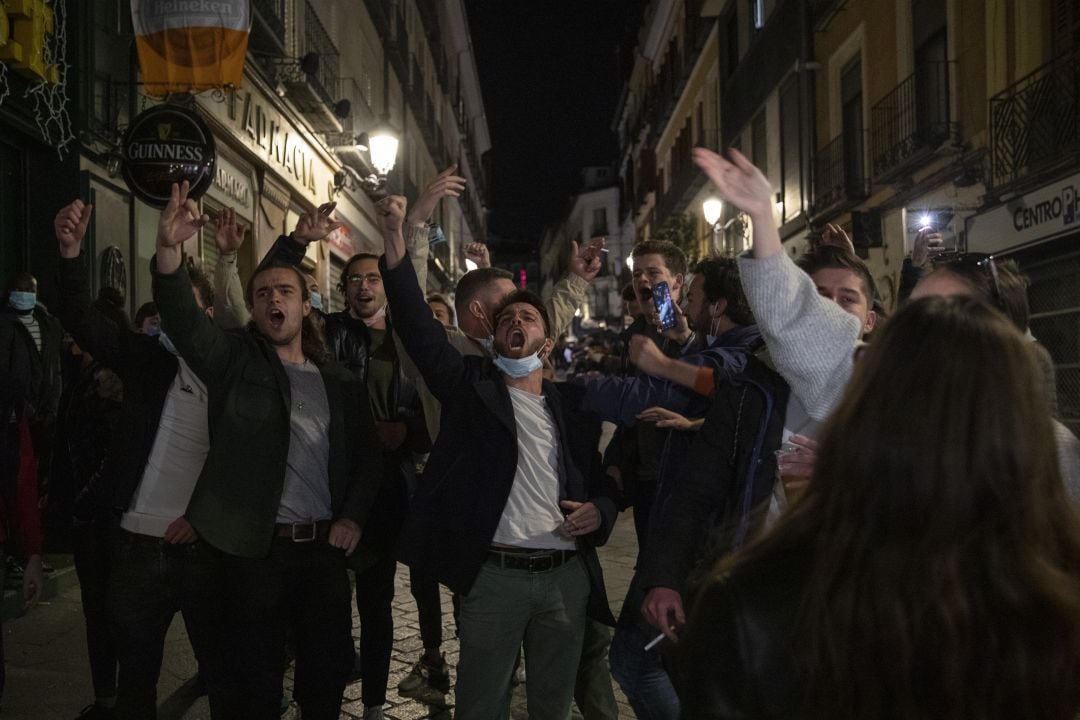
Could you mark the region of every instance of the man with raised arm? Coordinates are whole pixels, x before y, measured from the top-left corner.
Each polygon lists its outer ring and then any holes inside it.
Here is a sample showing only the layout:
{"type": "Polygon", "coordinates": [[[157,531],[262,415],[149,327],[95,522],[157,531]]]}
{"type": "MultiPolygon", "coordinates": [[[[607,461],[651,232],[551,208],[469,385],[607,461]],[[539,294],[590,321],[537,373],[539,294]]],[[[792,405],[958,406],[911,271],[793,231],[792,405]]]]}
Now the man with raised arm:
{"type": "MultiPolygon", "coordinates": [[[[167,630],[176,612],[182,613],[215,717],[223,717],[223,649],[218,646],[220,606],[216,559],[184,515],[210,446],[207,421],[208,397],[206,385],[177,352],[168,335],[154,325],[148,333],[119,325],[113,316],[99,311],[91,301],[87,269],[80,250],[93,207],[76,200],[59,211],[53,224],[60,254],[57,313],[80,345],[119,377],[124,388],[119,425],[100,472],[95,473],[80,498],[81,512],[98,513],[119,521],[112,535],[106,602],[119,669],[116,704],[117,718],[155,718],[156,692],[167,630]]],[[[189,269],[189,294],[198,313],[214,319],[215,290],[202,272],[189,269]]],[[[219,247],[227,240],[221,223],[215,232],[219,247]]]]}
{"type": "Polygon", "coordinates": [[[225,608],[222,640],[228,648],[229,717],[278,718],[287,637],[296,653],[295,697],[305,718],[337,718],[353,658],[349,585],[344,558],[354,550],[381,478],[381,460],[364,385],[330,358],[309,317],[311,310],[306,282],[296,267],[262,265],[250,279],[245,296],[253,319],[248,329],[225,332],[211,323],[195,304],[183,260],[183,242],[193,236],[204,222],[185,184],[173,187],[170,202],[162,212],[152,268],[155,294],[164,331],[207,389],[212,436],[205,463],[184,516],[195,533],[218,554],[225,608]]]}
{"type": "Polygon", "coordinates": [[[415,497],[404,539],[404,559],[462,595],[458,627],[461,643],[455,715],[464,720],[506,718],[509,713],[510,680],[519,647],[524,640],[529,717],[562,720],[569,715],[587,615],[612,623],[595,548],[607,540],[617,511],[612,492],[605,487],[597,453],[598,425],[578,416],[565,393],[576,389],[558,387],[542,379],[542,359],[553,347],[547,309],[535,294],[514,291],[496,312],[491,334],[494,358],[462,356],[428,308],[407,255],[401,227],[405,212],[403,197],[389,197],[378,207],[385,246],[382,275],[405,348],[442,406],[443,424],[415,497]]]}

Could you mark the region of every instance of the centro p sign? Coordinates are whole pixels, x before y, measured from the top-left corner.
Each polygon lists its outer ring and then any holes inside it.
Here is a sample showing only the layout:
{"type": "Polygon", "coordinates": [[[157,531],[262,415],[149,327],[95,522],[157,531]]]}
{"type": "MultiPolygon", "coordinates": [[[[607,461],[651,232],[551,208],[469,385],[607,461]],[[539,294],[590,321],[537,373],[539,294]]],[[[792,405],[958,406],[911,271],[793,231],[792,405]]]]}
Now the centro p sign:
{"type": "Polygon", "coordinates": [[[182,107],[167,104],[151,108],[138,115],[131,124],[123,139],[123,178],[133,194],[151,206],[163,209],[169,201],[172,184],[188,180],[190,187],[189,198],[199,199],[213,182],[216,156],[214,139],[207,126],[195,112],[182,107]]]}

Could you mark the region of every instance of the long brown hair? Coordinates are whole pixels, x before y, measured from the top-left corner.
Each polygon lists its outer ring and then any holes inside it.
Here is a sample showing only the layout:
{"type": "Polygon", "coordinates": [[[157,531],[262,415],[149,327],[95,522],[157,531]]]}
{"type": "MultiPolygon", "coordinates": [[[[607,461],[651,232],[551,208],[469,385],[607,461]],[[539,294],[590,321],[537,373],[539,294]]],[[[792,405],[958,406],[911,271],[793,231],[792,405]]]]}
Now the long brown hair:
{"type": "Polygon", "coordinates": [[[767,537],[730,562],[729,569],[765,556],[805,549],[811,557],[793,644],[807,718],[998,719],[1030,718],[1072,720],[1080,706],[1080,517],[1068,500],[1058,468],[1053,430],[1039,376],[1025,340],[1000,313],[969,297],[931,297],[915,301],[899,312],[861,358],[843,400],[824,430],[812,483],[802,501],[767,537]]]}
{"type": "MultiPolygon", "coordinates": [[[[318,316],[316,310],[312,310],[302,321],[301,334],[302,352],[306,358],[318,366],[322,365],[333,359],[326,341],[321,320],[318,316]]],[[[245,287],[245,302],[249,308],[253,308],[253,284],[258,275],[265,271],[273,269],[288,269],[295,273],[301,290],[301,297],[303,301],[310,300],[310,295],[306,279],[303,273],[295,266],[280,262],[272,262],[257,268],[248,281],[245,287]]],[[[258,329],[253,319],[247,325],[250,331],[258,333],[258,329]]]]}

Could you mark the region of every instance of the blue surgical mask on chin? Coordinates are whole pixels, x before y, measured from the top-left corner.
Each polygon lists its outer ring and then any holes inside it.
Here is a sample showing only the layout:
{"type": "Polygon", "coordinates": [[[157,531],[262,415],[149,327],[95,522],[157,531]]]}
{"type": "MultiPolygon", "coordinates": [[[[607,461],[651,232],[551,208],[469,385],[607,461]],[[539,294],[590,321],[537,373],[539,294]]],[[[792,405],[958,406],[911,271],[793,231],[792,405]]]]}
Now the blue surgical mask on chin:
{"type": "Polygon", "coordinates": [[[179,356],[178,350],[164,331],[161,331],[158,337],[159,342],[164,348],[175,356],[179,356]]]}
{"type": "Polygon", "coordinates": [[[9,294],[9,305],[14,309],[20,312],[26,312],[34,309],[36,305],[36,293],[24,291],[11,291],[9,294]]]}
{"type": "Polygon", "coordinates": [[[323,303],[321,294],[317,292],[310,292],[310,301],[312,309],[323,310],[323,303]]]}
{"type": "Polygon", "coordinates": [[[522,378],[537,370],[542,368],[543,364],[539,356],[539,350],[537,352],[525,357],[516,359],[506,357],[496,354],[494,358],[494,363],[499,370],[513,378],[522,378]]]}

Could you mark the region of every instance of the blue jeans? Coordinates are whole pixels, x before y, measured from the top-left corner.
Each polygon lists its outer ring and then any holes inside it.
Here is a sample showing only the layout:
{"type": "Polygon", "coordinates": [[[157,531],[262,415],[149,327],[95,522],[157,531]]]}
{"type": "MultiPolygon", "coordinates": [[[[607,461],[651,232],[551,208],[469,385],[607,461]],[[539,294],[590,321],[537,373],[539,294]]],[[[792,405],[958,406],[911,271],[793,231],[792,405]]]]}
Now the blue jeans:
{"type": "Polygon", "coordinates": [[[659,633],[646,623],[639,612],[644,596],[635,574],[629,587],[609,651],[611,673],[622,689],[639,720],[680,720],[680,703],[671,680],[663,665],[660,653],[661,645],[645,652],[644,647],[659,633]]]}

